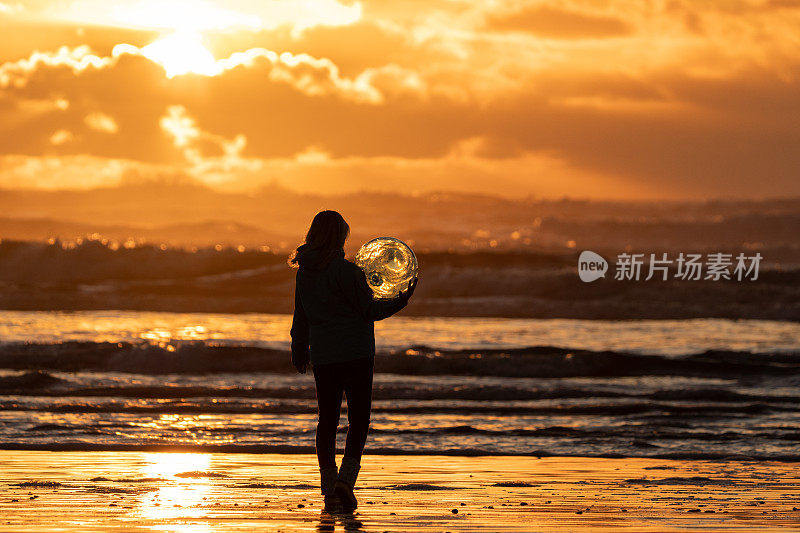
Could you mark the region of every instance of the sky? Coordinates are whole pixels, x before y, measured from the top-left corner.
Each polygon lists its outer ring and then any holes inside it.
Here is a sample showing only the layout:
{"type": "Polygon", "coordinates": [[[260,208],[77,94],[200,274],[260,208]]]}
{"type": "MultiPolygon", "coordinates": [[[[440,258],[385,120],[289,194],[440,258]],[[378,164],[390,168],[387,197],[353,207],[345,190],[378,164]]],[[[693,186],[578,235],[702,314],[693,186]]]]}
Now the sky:
{"type": "Polygon", "coordinates": [[[119,0],[0,0],[0,187],[51,189],[100,187],[147,180],[192,179],[226,191],[248,191],[276,183],[295,190],[329,194],[368,190],[404,193],[451,190],[516,197],[634,199],[774,198],[800,195],[800,0],[361,0],[119,0]]]}

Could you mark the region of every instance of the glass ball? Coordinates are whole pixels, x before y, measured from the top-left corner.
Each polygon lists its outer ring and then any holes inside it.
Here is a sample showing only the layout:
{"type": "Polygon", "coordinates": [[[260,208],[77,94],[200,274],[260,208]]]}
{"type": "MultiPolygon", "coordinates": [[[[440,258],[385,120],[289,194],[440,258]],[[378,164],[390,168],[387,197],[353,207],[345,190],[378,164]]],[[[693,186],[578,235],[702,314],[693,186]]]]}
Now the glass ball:
{"type": "Polygon", "coordinates": [[[413,279],[418,275],[418,265],[416,257],[411,248],[398,239],[390,237],[379,237],[364,244],[358,251],[355,257],[355,264],[364,271],[368,284],[372,290],[374,299],[391,299],[397,297],[401,291],[406,290],[413,279]]]}

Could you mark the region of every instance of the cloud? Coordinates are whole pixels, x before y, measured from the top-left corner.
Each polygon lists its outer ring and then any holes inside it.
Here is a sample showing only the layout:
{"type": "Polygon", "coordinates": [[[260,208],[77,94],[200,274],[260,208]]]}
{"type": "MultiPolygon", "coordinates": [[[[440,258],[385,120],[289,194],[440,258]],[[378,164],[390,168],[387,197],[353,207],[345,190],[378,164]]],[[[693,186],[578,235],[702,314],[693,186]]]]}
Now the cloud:
{"type": "Polygon", "coordinates": [[[173,137],[175,147],[183,149],[188,147],[201,136],[201,131],[196,125],[195,120],[187,116],[184,106],[175,105],[169,107],[166,114],[160,119],[160,127],[173,137]]]}
{"type": "Polygon", "coordinates": [[[48,190],[71,189],[85,189],[119,184],[130,173],[160,174],[168,174],[175,171],[167,167],[145,164],[139,162],[86,155],[48,155],[44,156],[2,155],[0,159],[0,188],[18,188],[48,190]]]}
{"type": "Polygon", "coordinates": [[[184,171],[208,184],[232,181],[231,177],[242,171],[258,170],[262,167],[258,161],[243,158],[241,154],[247,143],[246,136],[239,134],[230,139],[200,129],[194,119],[188,115],[184,106],[174,105],[168,107],[166,113],[160,120],[160,127],[172,137],[174,146],[182,151],[188,165],[184,171]]]}
{"type": "MultiPolygon", "coordinates": [[[[253,191],[263,186],[276,183],[296,191],[335,194],[359,191],[415,193],[442,190],[457,190],[513,197],[532,195],[559,197],[565,194],[581,196],[637,198],[657,196],[658,191],[647,189],[634,181],[620,181],[615,178],[573,168],[566,162],[547,154],[526,153],[500,160],[483,157],[480,152],[481,139],[465,139],[444,157],[410,159],[399,157],[357,157],[335,158],[323,150],[312,146],[290,157],[270,158],[245,158],[237,154],[191,157],[185,166],[163,165],[82,155],[33,157],[14,155],[0,156],[0,187],[33,188],[56,190],[64,188],[91,188],[121,184],[136,176],[142,179],[161,176],[187,176],[224,191],[253,191]],[[570,192],[564,193],[566,184],[570,192]]],[[[232,152],[236,152],[239,146],[231,146],[232,152]]]]}
{"type": "Polygon", "coordinates": [[[26,115],[31,116],[43,115],[58,110],[63,111],[69,108],[69,101],[62,98],[43,98],[35,97],[31,98],[19,99],[14,102],[19,110],[26,115]]]}
{"type": "MultiPolygon", "coordinates": [[[[737,194],[800,194],[798,140],[800,61],[797,49],[800,12],[787,1],[692,2],[687,0],[660,2],[573,0],[534,3],[378,0],[364,4],[358,21],[337,26],[315,25],[297,33],[290,24],[237,32],[214,31],[195,40],[191,33],[175,34],[156,56],[155,36],[96,37],[86,28],[88,46],[25,55],[0,64],[0,152],[11,156],[72,158],[82,155],[129,164],[174,167],[214,183],[242,187],[272,176],[307,187],[404,186],[403,176],[423,186],[459,186],[492,188],[501,183],[511,191],[556,190],[556,182],[568,194],[644,195],[660,190],[682,195],[737,194]],[[96,112],[112,118],[117,133],[93,126],[86,118],[96,112]],[[54,145],[49,139],[60,130],[71,133],[69,140],[54,145]],[[197,63],[179,53],[186,44],[197,63]]],[[[231,11],[255,14],[243,3],[233,2],[231,11]]],[[[37,43],[53,32],[29,32],[37,43]]]]}
{"type": "Polygon", "coordinates": [[[626,36],[632,32],[632,28],[621,19],[611,16],[591,14],[582,12],[555,8],[544,5],[537,5],[514,12],[502,14],[494,14],[489,16],[487,22],[487,28],[496,31],[521,31],[544,37],[562,39],[601,38],[626,36]]]}
{"type": "Polygon", "coordinates": [[[59,146],[72,141],[74,139],[74,135],[68,130],[63,129],[59,129],[50,136],[49,139],[50,144],[57,146],[59,146]]]}
{"type": "Polygon", "coordinates": [[[91,53],[89,46],[80,46],[72,49],[66,46],[53,53],[35,51],[28,58],[7,62],[0,65],[0,88],[6,88],[10,86],[24,87],[32,74],[41,69],[64,67],[71,69],[74,74],[79,74],[88,69],[101,69],[114,64],[114,57],[99,57],[91,53]]]}
{"type": "Polygon", "coordinates": [[[115,120],[109,115],[99,112],[93,112],[85,116],[84,122],[89,128],[95,131],[104,133],[113,134],[118,132],[119,128],[115,120]]]}
{"type": "Polygon", "coordinates": [[[10,3],[0,2],[0,14],[10,14],[20,12],[24,10],[23,4],[17,3],[12,4],[10,3]]]}
{"type": "MultiPolygon", "coordinates": [[[[368,103],[378,103],[382,101],[382,94],[369,84],[368,76],[362,76],[352,79],[340,76],[338,67],[328,58],[316,58],[306,54],[279,53],[262,48],[255,48],[204,64],[202,72],[181,72],[211,76],[219,76],[228,71],[243,67],[264,70],[271,81],[285,83],[310,96],[333,94],[359,102],[368,103]]],[[[123,56],[141,56],[163,67],[164,56],[147,47],[141,48],[126,44],[114,46],[111,56],[96,56],[87,45],[74,48],[62,47],[55,53],[33,52],[29,58],[3,63],[0,67],[0,88],[24,87],[37,71],[65,67],[78,76],[88,69],[96,70],[113,68],[123,56]]],[[[179,48],[173,53],[182,53],[184,49],[179,48]]]]}
{"type": "Polygon", "coordinates": [[[364,84],[381,93],[380,103],[366,103],[356,98],[344,98],[327,71],[300,54],[231,56],[218,75],[165,77],[163,69],[138,53],[117,52],[113,62],[97,69],[76,54],[58,64],[43,62],[19,84],[11,83],[4,92],[11,101],[46,97],[68,101],[68,109],[43,111],[38,119],[19,107],[2,110],[4,124],[17,124],[0,147],[6,152],[35,156],[92,154],[96,157],[186,168],[195,175],[205,175],[209,183],[255,184],[265,175],[294,176],[297,183],[326,186],[316,175],[355,184],[368,183],[369,167],[375,169],[376,179],[399,184],[403,172],[426,174],[432,183],[459,187],[457,175],[474,176],[463,186],[493,188],[495,183],[508,183],[511,191],[524,191],[523,180],[533,180],[527,190],[553,190],[541,185],[559,182],[567,194],[642,194],[660,187],[686,195],[709,194],[714,190],[786,195],[798,189],[791,170],[800,166],[800,156],[792,147],[799,141],[794,122],[800,104],[795,97],[797,84],[765,69],[744,71],[737,77],[697,77],[665,69],[646,74],[543,72],[526,92],[512,92],[479,105],[435,92],[421,73],[393,67],[370,69],[359,75],[364,84]],[[113,136],[90,129],[84,118],[93,112],[112,116],[119,132],[113,136]],[[482,139],[469,163],[455,163],[450,154],[464,139],[482,139]],[[277,62],[296,77],[265,83],[277,62]],[[60,128],[72,133],[71,140],[55,145],[48,140],[60,128]],[[530,153],[562,162],[546,167],[531,164],[530,153]],[[328,160],[310,172],[309,157],[320,159],[323,153],[328,160]],[[752,177],[767,174],[774,182],[762,183],[752,177]],[[529,168],[547,168],[535,177],[529,168]],[[549,176],[572,176],[557,182],[549,176]]]}
{"type": "Polygon", "coordinates": [[[376,20],[360,20],[348,26],[317,26],[307,29],[300,35],[295,35],[289,27],[283,26],[270,30],[231,33],[214,32],[204,36],[209,48],[223,55],[229,55],[237,51],[253,48],[265,48],[273,50],[288,50],[294,53],[305,53],[314,57],[325,57],[334,62],[345,76],[354,77],[369,68],[376,68],[392,64],[409,69],[419,69],[424,65],[434,66],[457,59],[452,54],[436,48],[429,42],[419,42],[411,29],[402,27],[392,22],[376,20]]]}

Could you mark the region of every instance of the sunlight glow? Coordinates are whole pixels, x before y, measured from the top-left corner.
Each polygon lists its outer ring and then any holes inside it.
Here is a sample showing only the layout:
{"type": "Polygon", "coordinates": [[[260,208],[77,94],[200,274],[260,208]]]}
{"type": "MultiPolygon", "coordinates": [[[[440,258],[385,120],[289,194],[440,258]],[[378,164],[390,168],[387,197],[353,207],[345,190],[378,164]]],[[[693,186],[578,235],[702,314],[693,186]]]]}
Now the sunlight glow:
{"type": "Polygon", "coordinates": [[[141,52],[143,56],[163,66],[166,72],[167,77],[171,78],[175,76],[190,73],[212,76],[219,71],[214,57],[211,53],[203,44],[200,34],[188,31],[179,31],[156,41],[142,48],[141,52]]]}
{"type": "Polygon", "coordinates": [[[50,7],[48,11],[54,18],[82,24],[90,23],[130,28],[196,32],[242,30],[274,29],[288,24],[295,36],[304,30],[318,25],[339,26],[352,24],[362,18],[362,6],[360,2],[352,2],[349,6],[336,0],[271,0],[267,2],[259,0],[232,0],[225,2],[210,0],[122,0],[111,2],[104,0],[73,0],[67,3],[50,7]]]}
{"type": "Polygon", "coordinates": [[[110,18],[126,24],[146,28],[160,28],[181,31],[194,31],[215,30],[241,27],[258,28],[261,24],[261,19],[255,15],[242,13],[219,7],[206,2],[194,0],[144,0],[131,4],[113,5],[110,18]]]}

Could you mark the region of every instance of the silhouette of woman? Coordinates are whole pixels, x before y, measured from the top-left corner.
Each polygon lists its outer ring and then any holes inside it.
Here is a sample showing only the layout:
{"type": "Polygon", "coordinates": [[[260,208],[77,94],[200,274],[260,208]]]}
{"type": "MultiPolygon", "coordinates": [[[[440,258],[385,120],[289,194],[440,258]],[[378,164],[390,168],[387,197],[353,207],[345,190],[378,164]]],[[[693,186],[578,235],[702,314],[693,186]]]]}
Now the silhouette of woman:
{"type": "Polygon", "coordinates": [[[414,278],[407,290],[392,300],[374,300],[363,271],[344,257],[343,247],[349,234],[349,226],[337,211],[320,211],[314,218],[303,243],[294,251],[289,260],[290,266],[297,266],[294,315],[291,329],[292,345],[292,362],[299,373],[306,373],[309,363],[313,366],[319,414],[316,435],[316,447],[321,479],[321,489],[326,509],[333,510],[339,504],[346,512],[355,509],[358,504],[353,491],[359,470],[370,421],[372,386],[375,351],[374,322],[391,316],[406,306],[416,287],[418,280],[414,278]],[[343,393],[347,401],[348,431],[341,467],[337,470],[335,458],[336,437],[343,393]]]}

